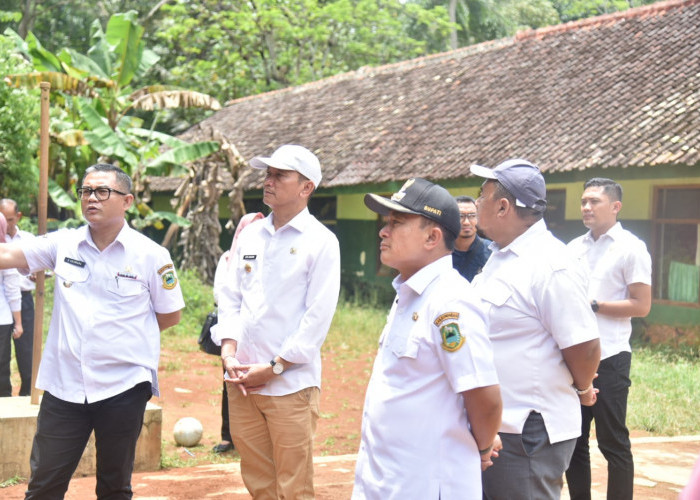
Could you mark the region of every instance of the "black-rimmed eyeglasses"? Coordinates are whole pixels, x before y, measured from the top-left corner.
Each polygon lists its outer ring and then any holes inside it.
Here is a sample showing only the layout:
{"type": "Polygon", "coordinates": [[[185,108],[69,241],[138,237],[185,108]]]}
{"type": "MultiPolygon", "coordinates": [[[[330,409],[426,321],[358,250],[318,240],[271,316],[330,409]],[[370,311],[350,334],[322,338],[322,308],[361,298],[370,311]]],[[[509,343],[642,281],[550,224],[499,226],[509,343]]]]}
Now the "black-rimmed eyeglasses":
{"type": "Polygon", "coordinates": [[[477,216],[477,214],[475,213],[460,213],[460,220],[462,221],[466,221],[464,220],[468,219],[471,221],[472,221],[476,220],[477,216]]]}
{"type": "Polygon", "coordinates": [[[109,199],[112,192],[116,193],[120,195],[126,195],[129,193],[125,193],[118,190],[106,187],[91,188],[87,187],[83,187],[76,190],[78,197],[84,200],[88,200],[93,193],[98,201],[104,201],[109,199]]]}

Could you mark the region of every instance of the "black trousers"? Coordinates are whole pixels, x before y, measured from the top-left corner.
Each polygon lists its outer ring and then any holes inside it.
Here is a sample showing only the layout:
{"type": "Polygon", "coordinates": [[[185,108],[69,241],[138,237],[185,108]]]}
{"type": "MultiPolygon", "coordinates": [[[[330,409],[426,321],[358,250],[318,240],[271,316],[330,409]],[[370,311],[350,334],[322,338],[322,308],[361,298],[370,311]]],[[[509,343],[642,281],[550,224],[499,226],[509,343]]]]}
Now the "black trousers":
{"type": "Polygon", "coordinates": [[[11,373],[10,367],[11,361],[11,349],[13,324],[7,324],[5,325],[0,325],[0,397],[10,397],[12,394],[12,389],[10,377],[11,373]]]}
{"type": "Polygon", "coordinates": [[[227,387],[226,382],[223,382],[223,386],[221,408],[221,418],[222,422],[221,429],[221,440],[224,441],[233,442],[230,431],[229,422],[228,400],[227,387]]]}
{"type": "Polygon", "coordinates": [[[15,354],[21,381],[19,396],[29,396],[31,392],[32,357],[34,320],[34,304],[31,292],[22,292],[22,306],[21,315],[24,332],[22,336],[17,339],[12,339],[12,331],[14,324],[0,326],[0,397],[8,397],[12,395],[12,389],[10,380],[11,350],[14,341],[15,354]]]}
{"type": "Polygon", "coordinates": [[[29,396],[31,392],[32,361],[33,351],[34,321],[34,316],[35,312],[33,296],[31,291],[22,291],[22,298],[21,315],[24,334],[19,338],[14,340],[15,354],[21,381],[19,396],[29,396]]]}
{"type": "Polygon", "coordinates": [[[594,381],[594,386],[600,390],[595,404],[591,407],[582,406],[582,434],[578,440],[569,468],[566,473],[571,500],[586,500],[591,498],[591,477],[589,439],[591,421],[595,419],[596,437],[599,449],[607,461],[608,467],[607,499],[626,500],[633,498],[634,464],[626,421],[627,401],[631,382],[629,377],[631,364],[631,352],[622,352],[601,361],[598,371],[598,376],[594,381]]]}
{"type": "Polygon", "coordinates": [[[137,440],[142,427],[146,404],[151,397],[151,383],[143,382],[116,396],[94,403],[72,403],[61,400],[45,392],[41,402],[37,422],[37,430],[33,443],[30,459],[31,474],[25,499],[63,499],[71,478],[78,465],[91,433],[95,432],[97,471],[96,495],[98,499],[132,499],[131,481],[137,440]]]}

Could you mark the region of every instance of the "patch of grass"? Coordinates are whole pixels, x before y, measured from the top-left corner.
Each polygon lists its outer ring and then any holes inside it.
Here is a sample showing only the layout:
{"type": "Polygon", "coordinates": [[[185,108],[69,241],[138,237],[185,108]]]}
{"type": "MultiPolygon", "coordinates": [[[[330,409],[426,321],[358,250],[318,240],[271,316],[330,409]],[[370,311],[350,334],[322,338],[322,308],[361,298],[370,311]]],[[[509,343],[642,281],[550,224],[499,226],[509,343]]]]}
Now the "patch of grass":
{"type": "Polygon", "coordinates": [[[166,444],[164,440],[161,447],[162,451],[160,465],[160,469],[166,469],[188,467],[207,464],[221,464],[241,461],[240,457],[236,451],[231,453],[219,454],[215,453],[210,449],[200,445],[188,448],[178,447],[170,453],[166,453],[166,444]],[[193,456],[192,456],[184,450],[188,450],[193,456]]]}
{"type": "Polygon", "coordinates": [[[166,371],[170,372],[172,371],[176,372],[181,370],[182,368],[182,363],[179,361],[169,361],[162,365],[162,368],[166,371]]]}
{"type": "Polygon", "coordinates": [[[324,351],[336,353],[342,359],[356,359],[371,352],[373,356],[377,349],[379,337],[386,321],[388,309],[373,306],[345,303],[340,303],[337,308],[326,341],[323,346],[324,351]]]}
{"type": "Polygon", "coordinates": [[[700,419],[696,410],[700,407],[700,392],[697,387],[700,376],[700,357],[692,350],[674,350],[667,346],[634,346],[631,371],[632,384],[629,395],[627,420],[629,428],[641,430],[654,434],[668,436],[687,434],[696,434],[700,429],[700,419]]]}
{"type": "Polygon", "coordinates": [[[15,475],[2,482],[0,482],[0,488],[5,488],[19,484],[25,481],[25,478],[22,477],[18,475],[15,475]]]}

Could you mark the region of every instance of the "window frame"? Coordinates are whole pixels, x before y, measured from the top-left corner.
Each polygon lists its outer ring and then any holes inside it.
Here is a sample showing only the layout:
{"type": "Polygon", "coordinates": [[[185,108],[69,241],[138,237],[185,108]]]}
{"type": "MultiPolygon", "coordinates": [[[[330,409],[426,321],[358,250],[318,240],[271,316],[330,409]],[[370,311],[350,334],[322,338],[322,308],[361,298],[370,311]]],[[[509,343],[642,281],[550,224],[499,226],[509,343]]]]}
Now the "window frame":
{"type": "Polygon", "coordinates": [[[686,218],[669,218],[657,216],[660,207],[662,192],[684,189],[685,190],[697,190],[700,195],[700,184],[669,184],[667,185],[657,185],[653,187],[653,198],[651,216],[651,240],[652,246],[651,250],[652,262],[652,303],[698,309],[700,309],[700,298],[697,303],[675,301],[663,298],[657,298],[660,293],[660,289],[663,285],[663,279],[668,279],[668,276],[662,276],[659,266],[663,266],[663,258],[661,246],[662,228],[663,225],[697,225],[700,233],[700,213],[696,219],[686,218]]]}

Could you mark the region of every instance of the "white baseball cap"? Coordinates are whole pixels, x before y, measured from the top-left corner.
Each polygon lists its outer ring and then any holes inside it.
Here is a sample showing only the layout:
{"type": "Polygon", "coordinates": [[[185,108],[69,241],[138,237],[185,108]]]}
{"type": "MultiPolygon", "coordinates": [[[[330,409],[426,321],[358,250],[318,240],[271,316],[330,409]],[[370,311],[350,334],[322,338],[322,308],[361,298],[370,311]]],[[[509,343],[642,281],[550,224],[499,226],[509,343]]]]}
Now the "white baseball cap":
{"type": "Polygon", "coordinates": [[[298,172],[306,177],[313,182],[315,188],[317,188],[322,179],[320,163],[317,157],[310,151],[302,146],[296,145],[282,145],[269,157],[256,156],[250,160],[250,166],[257,169],[265,169],[272,167],[282,170],[293,170],[298,172]]]}

